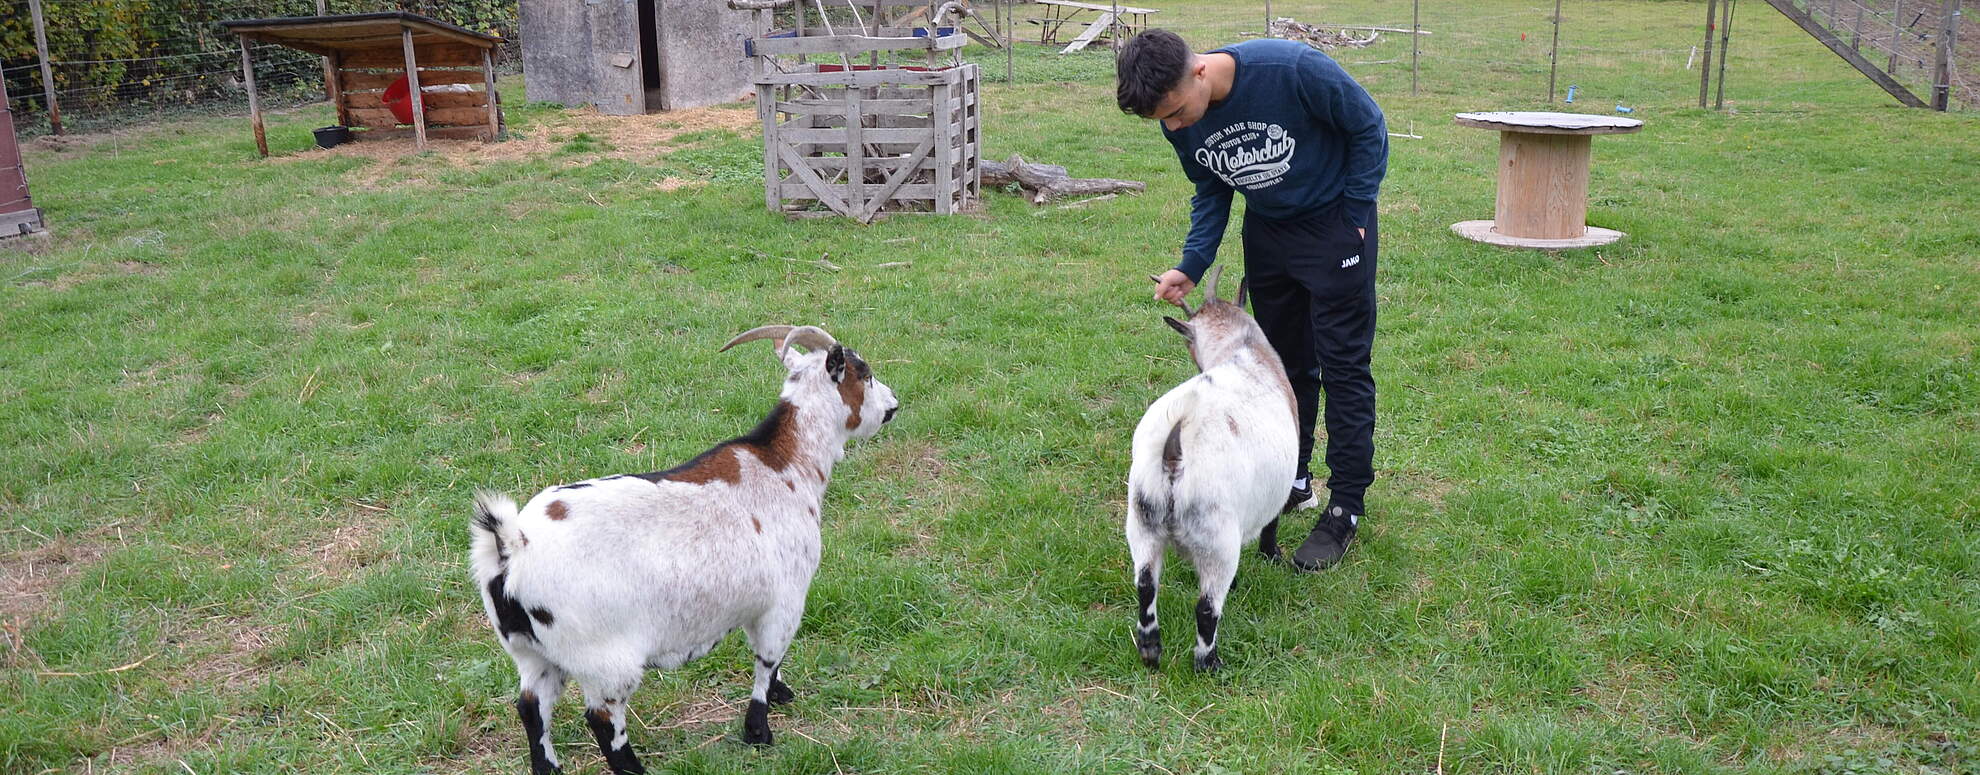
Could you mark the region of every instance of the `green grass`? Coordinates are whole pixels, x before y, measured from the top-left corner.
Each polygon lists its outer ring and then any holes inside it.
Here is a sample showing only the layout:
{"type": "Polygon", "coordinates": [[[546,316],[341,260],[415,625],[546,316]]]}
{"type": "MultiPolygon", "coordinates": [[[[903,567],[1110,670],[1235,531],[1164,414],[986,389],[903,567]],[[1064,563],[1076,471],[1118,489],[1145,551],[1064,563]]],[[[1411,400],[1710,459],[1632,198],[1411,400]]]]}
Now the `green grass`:
{"type": "MultiPolygon", "coordinates": [[[[1143,406],[1191,371],[1144,278],[1172,263],[1186,225],[1188,188],[1155,128],[1112,108],[1109,55],[1023,52],[1024,78],[1000,84],[1002,55],[985,51],[986,154],[1066,164],[1075,175],[1146,179],[1149,192],[1069,210],[993,193],[982,216],[788,221],[763,211],[753,135],[698,131],[627,162],[599,135],[545,127],[559,111],[513,98],[516,131],[552,140],[542,156],[472,165],[435,155],[259,161],[239,117],[167,125],[73,151],[29,151],[30,180],[57,236],[43,253],[0,252],[0,572],[0,772],[520,772],[524,749],[510,706],[515,676],[484,622],[464,567],[468,494],[666,467],[750,426],[770,405],[781,375],[763,350],[715,351],[732,334],[765,322],[819,323],[867,356],[905,404],[895,424],[850,452],[826,501],[825,558],[785,674],[801,696],[773,718],[779,745],[759,752],[735,742],[750,660],[735,641],[680,672],[653,675],[636,698],[632,742],[656,772],[1552,772],[1973,773],[1980,764],[1980,550],[1973,526],[1980,473],[1979,264],[1980,139],[1972,115],[1905,110],[1762,5],[1741,6],[1726,113],[1700,111],[1684,52],[1698,34],[1695,3],[1611,2],[1570,5],[1561,75],[1590,110],[1631,103],[1647,130],[1596,141],[1590,222],[1630,233],[1617,246],[1552,254],[1499,250],[1454,238],[1448,224],[1491,214],[1496,136],[1450,125],[1453,111],[1544,107],[1548,8],[1498,1],[1440,6],[1427,27],[1421,96],[1410,97],[1406,40],[1339,55],[1366,82],[1399,130],[1383,197],[1377,482],[1357,551],[1336,571],[1300,576],[1247,559],[1224,626],[1226,673],[1195,676],[1174,637],[1164,673],[1141,669],[1128,639],[1134,600],[1120,526],[1129,434],[1143,406]],[[693,176],[709,185],[664,191],[658,181],[693,176]]],[[[1206,47],[1238,38],[1254,13],[1210,0],[1170,0],[1160,17],[1206,47]]],[[[1307,21],[1407,23],[1406,5],[1278,2],[1275,11],[1307,21]]],[[[571,695],[554,731],[571,773],[601,771],[571,695]]],[[[270,120],[276,154],[299,152],[329,113],[321,105],[270,120]]],[[[1180,562],[1165,583],[1164,620],[1187,623],[1194,574],[1180,562]]]]}

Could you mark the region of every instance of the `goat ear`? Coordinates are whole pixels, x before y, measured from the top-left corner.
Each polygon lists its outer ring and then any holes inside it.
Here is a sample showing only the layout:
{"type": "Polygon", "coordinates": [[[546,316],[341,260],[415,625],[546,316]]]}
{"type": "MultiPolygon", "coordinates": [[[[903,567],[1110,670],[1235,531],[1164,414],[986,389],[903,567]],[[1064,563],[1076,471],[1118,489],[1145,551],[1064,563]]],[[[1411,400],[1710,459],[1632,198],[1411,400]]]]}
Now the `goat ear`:
{"type": "Polygon", "coordinates": [[[804,354],[796,348],[789,346],[789,342],[782,340],[777,340],[773,348],[773,355],[783,364],[787,371],[794,371],[799,365],[804,354]]]}
{"type": "Polygon", "coordinates": [[[841,382],[846,372],[846,356],[845,349],[835,342],[830,348],[826,357],[825,364],[826,371],[834,382],[841,382]]]}
{"type": "Polygon", "coordinates": [[[1193,329],[1189,324],[1172,317],[1164,316],[1163,319],[1169,326],[1180,334],[1186,339],[1193,341],[1193,329]]]}
{"type": "Polygon", "coordinates": [[[1235,305],[1241,309],[1245,307],[1248,294],[1248,276],[1240,281],[1235,301],[1235,305]]]}

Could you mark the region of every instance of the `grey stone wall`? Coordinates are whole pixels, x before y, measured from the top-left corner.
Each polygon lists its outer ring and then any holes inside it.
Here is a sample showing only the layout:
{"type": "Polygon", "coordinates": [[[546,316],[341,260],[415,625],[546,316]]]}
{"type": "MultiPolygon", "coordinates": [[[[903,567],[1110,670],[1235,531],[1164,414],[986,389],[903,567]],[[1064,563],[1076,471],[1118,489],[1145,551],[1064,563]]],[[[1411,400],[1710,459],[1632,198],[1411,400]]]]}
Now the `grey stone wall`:
{"type": "Polygon", "coordinates": [[[743,50],[745,40],[750,36],[753,13],[730,9],[720,0],[658,0],[662,81],[659,108],[675,110],[734,101],[753,92],[750,63],[743,50]]]}
{"type": "Polygon", "coordinates": [[[638,0],[519,0],[527,99],[573,105],[591,105],[608,115],[634,115],[653,110],[675,110],[733,101],[751,93],[751,66],[742,49],[752,25],[751,13],[732,10],[719,0],[654,0],[661,82],[650,100],[642,83],[638,29],[638,0]]]}

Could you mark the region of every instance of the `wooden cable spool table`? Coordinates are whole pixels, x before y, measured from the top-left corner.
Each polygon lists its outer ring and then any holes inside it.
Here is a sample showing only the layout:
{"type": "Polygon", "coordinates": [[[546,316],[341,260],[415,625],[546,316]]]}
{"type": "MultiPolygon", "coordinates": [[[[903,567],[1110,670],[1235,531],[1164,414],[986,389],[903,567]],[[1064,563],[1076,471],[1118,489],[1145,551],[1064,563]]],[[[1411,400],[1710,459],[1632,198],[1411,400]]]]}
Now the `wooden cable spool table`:
{"type": "Polygon", "coordinates": [[[1630,118],[1551,112],[1477,112],[1455,114],[1457,125],[1500,131],[1501,138],[1494,220],[1462,221],[1450,228],[1464,238],[1502,246],[1550,249],[1589,247],[1612,243],[1624,236],[1621,231],[1586,226],[1587,191],[1592,135],[1639,132],[1644,122],[1630,118]]]}

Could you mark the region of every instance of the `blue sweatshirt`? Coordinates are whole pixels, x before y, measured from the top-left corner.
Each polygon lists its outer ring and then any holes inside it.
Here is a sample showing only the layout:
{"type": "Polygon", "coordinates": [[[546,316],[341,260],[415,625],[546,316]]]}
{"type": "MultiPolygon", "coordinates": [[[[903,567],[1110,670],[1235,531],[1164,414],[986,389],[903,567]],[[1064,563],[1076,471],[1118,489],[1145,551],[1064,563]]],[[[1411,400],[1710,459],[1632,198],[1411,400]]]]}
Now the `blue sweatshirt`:
{"type": "Polygon", "coordinates": [[[1367,92],[1328,56],[1302,42],[1274,39],[1243,42],[1211,52],[1231,55],[1236,63],[1232,85],[1224,100],[1211,106],[1199,121],[1178,131],[1162,130],[1176,149],[1186,176],[1197,185],[1192,201],[1191,224],[1178,268],[1196,282],[1214,261],[1228,221],[1233,190],[1244,191],[1249,212],[1275,221],[1315,214],[1339,200],[1356,226],[1367,226],[1386,167],[1388,144],[1383,114],[1367,92]]]}

